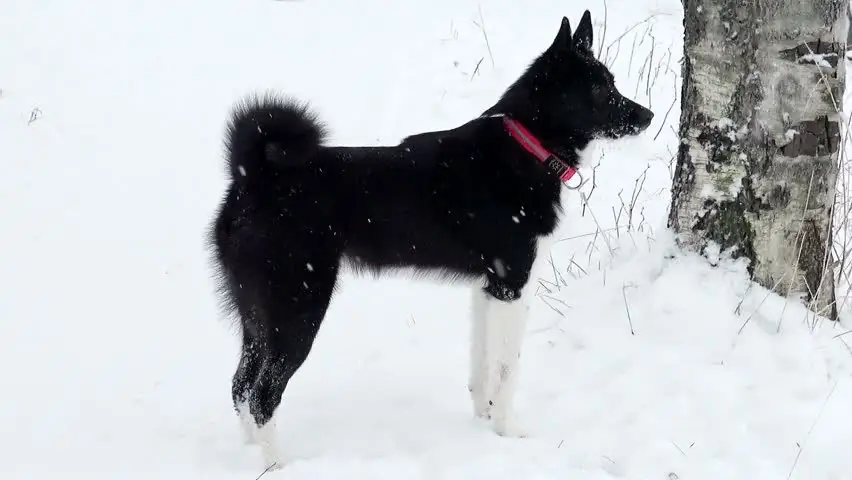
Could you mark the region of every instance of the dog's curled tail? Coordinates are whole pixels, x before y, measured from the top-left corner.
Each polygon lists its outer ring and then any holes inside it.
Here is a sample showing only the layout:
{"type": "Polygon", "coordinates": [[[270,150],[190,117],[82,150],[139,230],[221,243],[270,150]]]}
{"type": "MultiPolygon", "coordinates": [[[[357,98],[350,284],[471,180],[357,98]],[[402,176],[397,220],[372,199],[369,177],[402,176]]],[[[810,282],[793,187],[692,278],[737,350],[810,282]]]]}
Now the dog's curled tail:
{"type": "Polygon", "coordinates": [[[319,150],[326,136],[326,129],[309,109],[308,105],[291,99],[279,97],[272,94],[248,98],[238,103],[232,111],[230,120],[227,125],[225,138],[228,168],[234,181],[243,186],[255,183],[275,182],[278,176],[287,165],[304,165],[319,150]]]}

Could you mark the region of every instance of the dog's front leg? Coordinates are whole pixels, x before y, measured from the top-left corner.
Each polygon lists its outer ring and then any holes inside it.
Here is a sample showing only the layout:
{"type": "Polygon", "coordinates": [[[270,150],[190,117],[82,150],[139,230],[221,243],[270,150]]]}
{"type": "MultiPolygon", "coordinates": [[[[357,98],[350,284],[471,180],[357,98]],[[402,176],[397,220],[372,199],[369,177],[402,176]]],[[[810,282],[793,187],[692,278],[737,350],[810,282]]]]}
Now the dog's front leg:
{"type": "Polygon", "coordinates": [[[488,310],[490,302],[490,298],[478,284],[472,290],[472,304],[471,321],[472,325],[471,342],[470,374],[468,386],[471,396],[475,417],[480,418],[490,418],[489,398],[494,385],[488,383],[490,377],[488,371],[489,365],[486,348],[486,338],[488,315],[488,310]]]}
{"type": "Polygon", "coordinates": [[[504,291],[496,295],[490,291],[487,301],[486,340],[486,369],[488,376],[486,387],[489,400],[490,414],[495,432],[501,436],[520,437],[526,436],[516,418],[514,411],[514,398],[519,376],[519,360],[526,327],[529,308],[528,300],[517,293],[508,294],[504,291]]]}

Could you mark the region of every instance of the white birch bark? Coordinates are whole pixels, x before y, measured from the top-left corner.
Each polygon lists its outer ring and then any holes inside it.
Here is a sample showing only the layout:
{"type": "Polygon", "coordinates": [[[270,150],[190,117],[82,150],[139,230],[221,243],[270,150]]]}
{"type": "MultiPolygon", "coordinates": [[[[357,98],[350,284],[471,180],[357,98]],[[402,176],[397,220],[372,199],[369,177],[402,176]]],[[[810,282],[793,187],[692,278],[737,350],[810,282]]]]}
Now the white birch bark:
{"type": "Polygon", "coordinates": [[[837,318],[831,260],[831,220],[834,203],[840,140],[840,110],[844,87],[844,56],[847,31],[846,0],[683,0],[685,29],[682,106],[679,150],[669,222],[685,247],[703,251],[710,241],[750,259],[750,272],[756,282],[783,295],[803,298],[814,311],[833,319],[837,318]]]}

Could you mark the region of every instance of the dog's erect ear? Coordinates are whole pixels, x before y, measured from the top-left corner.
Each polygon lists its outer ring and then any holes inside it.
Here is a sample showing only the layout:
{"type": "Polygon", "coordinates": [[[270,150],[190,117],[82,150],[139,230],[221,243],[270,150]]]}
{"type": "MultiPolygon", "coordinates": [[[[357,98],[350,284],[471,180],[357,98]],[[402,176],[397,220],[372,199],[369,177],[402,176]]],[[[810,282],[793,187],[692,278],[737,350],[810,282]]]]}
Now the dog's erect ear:
{"type": "Polygon", "coordinates": [[[561,24],[560,29],[556,37],[553,42],[551,49],[570,49],[572,46],[572,34],[570,25],[569,21],[567,17],[563,17],[561,24]]]}
{"type": "Polygon", "coordinates": [[[583,15],[573,36],[573,43],[576,50],[582,53],[593,54],[593,29],[590,11],[586,10],[583,15]]]}

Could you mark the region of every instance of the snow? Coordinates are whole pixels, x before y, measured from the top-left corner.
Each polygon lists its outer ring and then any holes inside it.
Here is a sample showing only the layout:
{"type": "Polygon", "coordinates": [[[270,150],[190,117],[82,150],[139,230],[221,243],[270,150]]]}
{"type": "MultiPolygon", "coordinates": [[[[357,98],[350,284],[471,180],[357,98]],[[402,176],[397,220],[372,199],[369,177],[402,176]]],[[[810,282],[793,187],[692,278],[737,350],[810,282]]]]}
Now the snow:
{"type": "Polygon", "coordinates": [[[785,140],[788,142],[792,142],[799,133],[797,130],[793,129],[787,129],[785,133],[785,140]]]}
{"type": "MultiPolygon", "coordinates": [[[[4,2],[0,24],[0,158],[3,162],[0,209],[4,229],[0,281],[0,354],[5,395],[0,400],[0,479],[119,478],[209,479],[255,478],[264,471],[259,449],[244,444],[230,400],[230,377],[238,359],[235,329],[219,314],[202,235],[225,186],[221,135],[231,104],[249,92],[277,89],[314,103],[338,144],[384,145],[421,130],[451,127],[483,111],[553,37],[564,14],[576,25],[586,5],[595,4],[596,42],[601,42],[604,9],[595,2],[540,0],[536,2],[451,0],[425,2],[313,0],[303,2],[14,0],[4,2]]],[[[679,0],[608,0],[606,36],[600,50],[607,51],[621,91],[655,110],[656,120],[643,136],[616,143],[596,142],[587,152],[585,205],[572,190],[560,239],[552,248],[553,268],[540,274],[543,287],[533,305],[522,352],[516,410],[527,439],[502,438],[474,417],[467,388],[471,294],[467,288],[396,278],[377,280],[345,277],[312,353],[287,390],[278,418],[278,436],[292,463],[263,478],[711,479],[851,479],[852,349],[844,326],[812,318],[802,307],[747,283],[743,265],[720,257],[715,265],[676,250],[665,224],[676,139],[682,22],[679,0]]]]}
{"type": "Polygon", "coordinates": [[[820,54],[811,53],[803,55],[797,59],[798,63],[814,64],[822,68],[832,68],[831,63],[826,59],[838,57],[836,53],[830,53],[820,54]]]}

